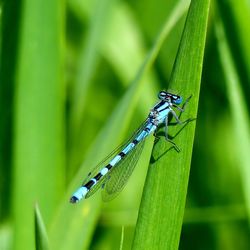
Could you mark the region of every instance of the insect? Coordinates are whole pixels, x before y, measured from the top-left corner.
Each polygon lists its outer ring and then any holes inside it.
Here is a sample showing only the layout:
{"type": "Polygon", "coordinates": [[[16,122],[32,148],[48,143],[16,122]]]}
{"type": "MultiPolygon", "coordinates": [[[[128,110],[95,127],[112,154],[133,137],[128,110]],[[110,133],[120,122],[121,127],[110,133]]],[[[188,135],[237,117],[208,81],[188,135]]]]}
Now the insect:
{"type": "Polygon", "coordinates": [[[144,144],[144,139],[151,134],[155,135],[157,128],[161,125],[165,125],[165,136],[166,140],[173,144],[174,148],[178,151],[180,150],[175,143],[168,138],[168,122],[170,113],[175,119],[177,124],[181,124],[191,119],[182,122],[177,115],[175,109],[179,110],[182,113],[188,100],[192,97],[190,96],[184,103],[182,108],[179,107],[183,100],[181,96],[164,91],[159,91],[158,97],[160,100],[150,111],[149,115],[132,137],[120,147],[109,155],[99,164],[89,174],[81,187],[74,193],[70,199],[70,203],[76,203],[81,199],[90,197],[93,194],[101,187],[103,188],[102,195],[103,200],[106,201],[113,199],[123,188],[132,173],[140,155],[144,144]]]}

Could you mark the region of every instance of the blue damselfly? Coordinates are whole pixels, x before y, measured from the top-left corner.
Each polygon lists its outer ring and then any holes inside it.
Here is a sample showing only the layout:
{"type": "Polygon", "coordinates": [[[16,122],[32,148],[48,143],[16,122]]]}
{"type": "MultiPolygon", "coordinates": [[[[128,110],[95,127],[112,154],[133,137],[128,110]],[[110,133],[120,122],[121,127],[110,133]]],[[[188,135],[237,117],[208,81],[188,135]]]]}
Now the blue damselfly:
{"type": "Polygon", "coordinates": [[[75,203],[84,198],[88,198],[93,194],[101,187],[103,188],[102,196],[104,201],[110,200],[116,196],[123,188],[132,173],[142,151],[145,139],[147,137],[151,134],[155,134],[158,127],[163,124],[165,125],[165,136],[166,140],[173,144],[176,150],[179,151],[178,147],[173,141],[168,138],[168,125],[169,115],[172,114],[178,124],[183,123],[176,114],[175,109],[179,110],[182,113],[186,104],[190,97],[186,100],[182,108],[178,107],[182,102],[182,97],[165,91],[160,91],[157,97],[161,100],[151,109],[147,118],[131,138],[120,147],[109,155],[90,172],[83,184],[73,195],[70,200],[71,203],[75,203]]]}

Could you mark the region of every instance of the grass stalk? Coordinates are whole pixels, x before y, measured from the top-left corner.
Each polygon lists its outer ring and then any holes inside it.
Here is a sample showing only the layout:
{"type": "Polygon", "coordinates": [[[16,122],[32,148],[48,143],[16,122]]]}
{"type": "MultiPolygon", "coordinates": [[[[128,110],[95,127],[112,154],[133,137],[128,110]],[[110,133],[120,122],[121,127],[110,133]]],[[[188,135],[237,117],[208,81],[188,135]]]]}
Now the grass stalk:
{"type": "MultiPolygon", "coordinates": [[[[151,163],[149,167],[138,217],[133,245],[133,249],[178,249],[185,205],[188,182],[195,128],[195,121],[185,126],[176,137],[174,141],[181,147],[181,152],[177,153],[162,137],[154,146],[151,163]]],[[[196,117],[198,107],[199,93],[204,51],[209,8],[210,0],[201,1],[193,0],[191,3],[182,36],[177,56],[172,73],[169,85],[169,88],[178,91],[186,98],[191,94],[193,95],[182,118],[183,119],[196,117]]],[[[176,134],[181,127],[177,126],[170,131],[176,134]]]]}

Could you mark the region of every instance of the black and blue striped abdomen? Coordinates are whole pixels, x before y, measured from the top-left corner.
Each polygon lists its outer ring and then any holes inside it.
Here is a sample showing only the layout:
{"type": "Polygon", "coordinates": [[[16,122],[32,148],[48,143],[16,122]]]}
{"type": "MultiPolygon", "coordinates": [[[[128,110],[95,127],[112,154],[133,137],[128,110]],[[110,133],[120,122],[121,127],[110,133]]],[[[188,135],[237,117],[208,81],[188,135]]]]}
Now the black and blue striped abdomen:
{"type": "MultiPolygon", "coordinates": [[[[121,166],[130,155],[136,153],[141,153],[142,147],[138,148],[141,151],[137,150],[138,145],[150,134],[155,131],[157,127],[149,120],[145,125],[138,130],[138,131],[131,139],[123,148],[120,152],[119,152],[109,161],[107,165],[103,167],[100,171],[91,178],[86,181],[83,186],[76,191],[71,198],[71,202],[74,203],[78,201],[83,198],[87,198],[93,194],[97,190],[108,180],[107,176],[117,167],[118,171],[122,171],[118,169],[121,168],[121,166]]],[[[134,159],[128,164],[128,168],[134,167],[138,159],[134,159]]],[[[119,181],[116,185],[119,186],[119,181]]],[[[126,171],[129,172],[129,169],[126,171]]],[[[122,167],[126,168],[126,166],[122,167]]],[[[112,178],[112,176],[109,177],[112,178]]]]}

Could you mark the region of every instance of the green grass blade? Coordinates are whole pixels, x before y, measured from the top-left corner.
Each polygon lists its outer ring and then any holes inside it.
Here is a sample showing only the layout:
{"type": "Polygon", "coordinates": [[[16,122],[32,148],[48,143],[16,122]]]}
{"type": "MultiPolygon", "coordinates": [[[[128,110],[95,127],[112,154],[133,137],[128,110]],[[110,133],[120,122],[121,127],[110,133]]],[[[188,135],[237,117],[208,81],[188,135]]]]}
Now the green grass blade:
{"type": "Polygon", "coordinates": [[[74,189],[78,187],[83,177],[87,175],[90,166],[94,166],[97,162],[97,160],[102,158],[115,146],[117,146],[119,139],[124,137],[128,128],[139,98],[144,86],[144,81],[141,81],[145,73],[154,61],[162,45],[164,39],[170,32],[169,20],[167,20],[159,36],[138,72],[131,86],[115,109],[105,126],[100,133],[85,159],[85,160],[71,184],[65,198],[62,203],[59,211],[50,230],[50,244],[53,249],[86,249],[89,245],[96,221],[97,221],[100,207],[100,202],[99,197],[96,193],[95,197],[85,200],[74,206],[68,203],[74,189]],[[109,136],[107,141],[107,135],[109,136]]]}
{"type": "Polygon", "coordinates": [[[48,250],[49,248],[48,238],[46,228],[44,223],[43,220],[38,204],[36,204],[35,209],[35,230],[36,246],[36,250],[48,250]]]}
{"type": "Polygon", "coordinates": [[[231,52],[234,58],[235,62],[235,66],[242,75],[246,74],[245,80],[249,83],[250,81],[250,38],[248,30],[249,30],[250,18],[250,8],[248,0],[241,0],[240,2],[236,0],[222,0],[220,1],[216,1],[220,13],[220,17],[222,18],[226,36],[227,38],[227,42],[231,48],[231,52]]]}
{"type": "Polygon", "coordinates": [[[122,250],[123,249],[124,239],[124,226],[123,226],[121,231],[121,235],[120,246],[119,250],[122,250]]]}
{"type": "Polygon", "coordinates": [[[84,162],[78,172],[77,175],[72,182],[56,218],[52,226],[50,233],[51,245],[53,249],[87,249],[90,243],[94,228],[98,218],[100,207],[100,202],[98,194],[97,194],[92,198],[82,201],[75,205],[69,204],[69,199],[75,189],[78,188],[83,179],[87,174],[90,169],[90,166],[94,166],[98,163],[98,159],[102,159],[107,153],[119,143],[119,138],[124,137],[124,135],[132,115],[133,109],[126,109],[131,106],[130,102],[134,103],[139,96],[139,91],[133,91],[130,89],[121,101],[110,118],[106,125],[98,136],[94,144],[87,155],[84,162]],[[109,140],[107,140],[107,133],[109,136],[109,140]],[[61,240],[63,237],[64,241],[61,240]]]}
{"type": "Polygon", "coordinates": [[[239,146],[235,148],[235,152],[238,157],[238,164],[241,175],[245,197],[246,204],[248,213],[248,219],[250,223],[250,181],[249,183],[250,175],[250,170],[249,166],[250,158],[249,154],[250,144],[250,137],[249,128],[250,130],[249,116],[247,110],[247,106],[243,96],[240,80],[227,42],[223,25],[221,21],[217,15],[215,26],[216,35],[218,40],[218,49],[227,88],[227,92],[230,108],[231,113],[234,132],[234,136],[235,140],[239,146]]]}
{"type": "Polygon", "coordinates": [[[86,40],[83,47],[80,51],[79,60],[77,68],[76,77],[75,83],[73,87],[73,92],[71,100],[72,104],[70,118],[70,129],[72,136],[73,144],[75,140],[78,140],[82,122],[84,109],[86,104],[86,99],[90,83],[96,68],[99,57],[100,45],[101,47],[104,32],[106,28],[106,24],[110,15],[112,7],[113,7],[115,0],[105,0],[100,2],[96,0],[94,11],[95,9],[95,13],[91,17],[89,30],[86,36],[86,40]]]}
{"type": "Polygon", "coordinates": [[[13,107],[13,93],[15,77],[15,68],[17,57],[18,37],[18,33],[20,22],[20,3],[15,3],[10,1],[6,1],[3,6],[3,2],[0,3],[0,40],[0,111],[0,174],[0,221],[5,218],[10,214],[10,195],[11,183],[10,185],[12,158],[11,152],[12,142],[12,126],[13,119],[12,115],[13,107]]]}
{"type": "MultiPolygon", "coordinates": [[[[86,16],[91,23],[90,28],[103,30],[101,34],[95,37],[94,45],[93,44],[89,45],[92,49],[91,57],[93,58],[90,62],[84,57],[86,68],[81,71],[86,71],[93,76],[97,73],[97,75],[101,74],[95,70],[95,64],[101,61],[100,56],[111,66],[114,74],[118,76],[121,83],[122,84],[127,87],[131,82],[144,59],[146,54],[140,29],[136,21],[133,16],[133,12],[126,3],[120,2],[113,4],[112,9],[109,14],[107,13],[109,21],[107,26],[99,22],[91,22],[92,16],[96,17],[94,6],[91,6],[91,10],[89,9],[91,1],[80,2],[74,0],[69,1],[71,8],[75,15],[80,16],[86,16]],[[106,26],[106,32],[103,31],[106,26]],[[98,54],[96,50],[100,50],[98,54]],[[99,25],[101,27],[94,27],[99,25]],[[94,49],[91,47],[97,47],[94,49]]],[[[81,136],[77,135],[75,139],[70,138],[74,145],[70,147],[70,168],[73,174],[75,168],[83,158],[83,150],[89,143],[79,140],[79,137],[85,137],[87,133],[82,122],[81,124],[81,136]],[[77,161],[77,165],[73,163],[77,161]]],[[[151,90],[156,84],[156,77],[153,77],[152,71],[146,71],[141,84],[145,86],[146,90],[144,91],[149,93],[144,99],[144,105],[152,100],[153,93],[157,92],[151,90]]],[[[87,100],[83,101],[84,96],[80,96],[80,102],[82,106],[94,98],[98,98],[97,94],[94,94],[91,98],[84,93],[85,96],[87,96],[87,100]]],[[[86,76],[79,85],[89,85],[90,83],[86,82],[86,78],[91,78],[86,76]]],[[[107,105],[108,101],[112,102],[109,97],[105,102],[107,105]]],[[[107,7],[100,6],[104,12],[107,7]]],[[[77,134],[77,127],[72,133],[77,134]]],[[[88,33],[97,33],[95,32],[88,32],[87,36],[91,36],[88,33]]],[[[82,119],[77,113],[78,119],[82,119]]],[[[81,86],[86,89],[89,87],[81,86]]],[[[89,41],[90,37],[85,39],[89,41]]],[[[98,94],[101,92],[99,88],[98,94]]],[[[102,97],[106,94],[102,93],[102,97]]],[[[90,86],[90,93],[92,87],[90,86]]],[[[94,81],[91,82],[95,85],[94,81]]],[[[101,17],[104,14],[100,14],[101,17]]],[[[84,107],[79,109],[84,109],[84,107]]],[[[88,112],[90,112],[88,107],[88,112]]]]}
{"type": "MultiPolygon", "coordinates": [[[[182,148],[180,154],[173,150],[169,150],[169,145],[163,138],[154,146],[151,164],[148,171],[139,213],[133,245],[133,249],[178,249],[180,235],[185,205],[192,150],[195,128],[195,121],[186,126],[176,137],[174,141],[182,148]]],[[[180,92],[185,98],[192,94],[194,94],[182,118],[192,117],[196,117],[197,111],[201,76],[207,24],[208,18],[209,0],[200,1],[194,0],[191,3],[180,45],[170,81],[169,88],[180,92]]],[[[177,126],[169,131],[176,133],[181,128],[177,126]]]]}
{"type": "Polygon", "coordinates": [[[14,226],[15,230],[14,239],[14,249],[24,249],[29,250],[35,248],[34,211],[34,205],[36,201],[39,202],[41,210],[43,214],[46,225],[51,219],[63,192],[64,186],[64,131],[63,127],[64,119],[64,90],[62,66],[63,52],[63,43],[62,39],[64,23],[63,22],[63,5],[61,1],[52,1],[48,0],[36,1],[28,0],[23,2],[22,7],[19,50],[17,66],[14,115],[14,145],[13,188],[12,192],[13,205],[12,210],[14,217],[14,226]]]}
{"type": "MultiPolygon", "coordinates": [[[[104,54],[113,66],[113,67],[117,68],[116,72],[120,75],[122,79],[129,80],[133,77],[135,73],[134,67],[138,65],[142,60],[142,55],[144,55],[144,50],[142,44],[139,27],[137,27],[135,22],[132,17],[132,13],[130,9],[124,4],[120,4],[112,20],[112,24],[106,36],[104,50],[104,54]],[[113,34],[118,34],[114,39],[113,34]],[[134,55],[134,51],[137,51],[136,55],[134,55]],[[123,29],[119,29],[122,25],[123,29]],[[130,31],[130,35],[126,34],[130,31]],[[128,16],[130,18],[128,21],[128,16]],[[131,62],[131,57],[133,59],[131,62]]],[[[158,37],[158,44],[161,44],[165,40],[166,34],[169,34],[176,24],[187,10],[190,1],[184,1],[182,0],[167,19],[167,25],[164,26],[164,30],[161,32],[161,36],[158,37]]],[[[153,60],[158,53],[158,49],[162,46],[157,46],[155,51],[151,52],[156,55],[148,55],[149,57],[152,56],[153,60]]],[[[147,81],[150,81],[152,76],[147,75],[147,81]]]]}

